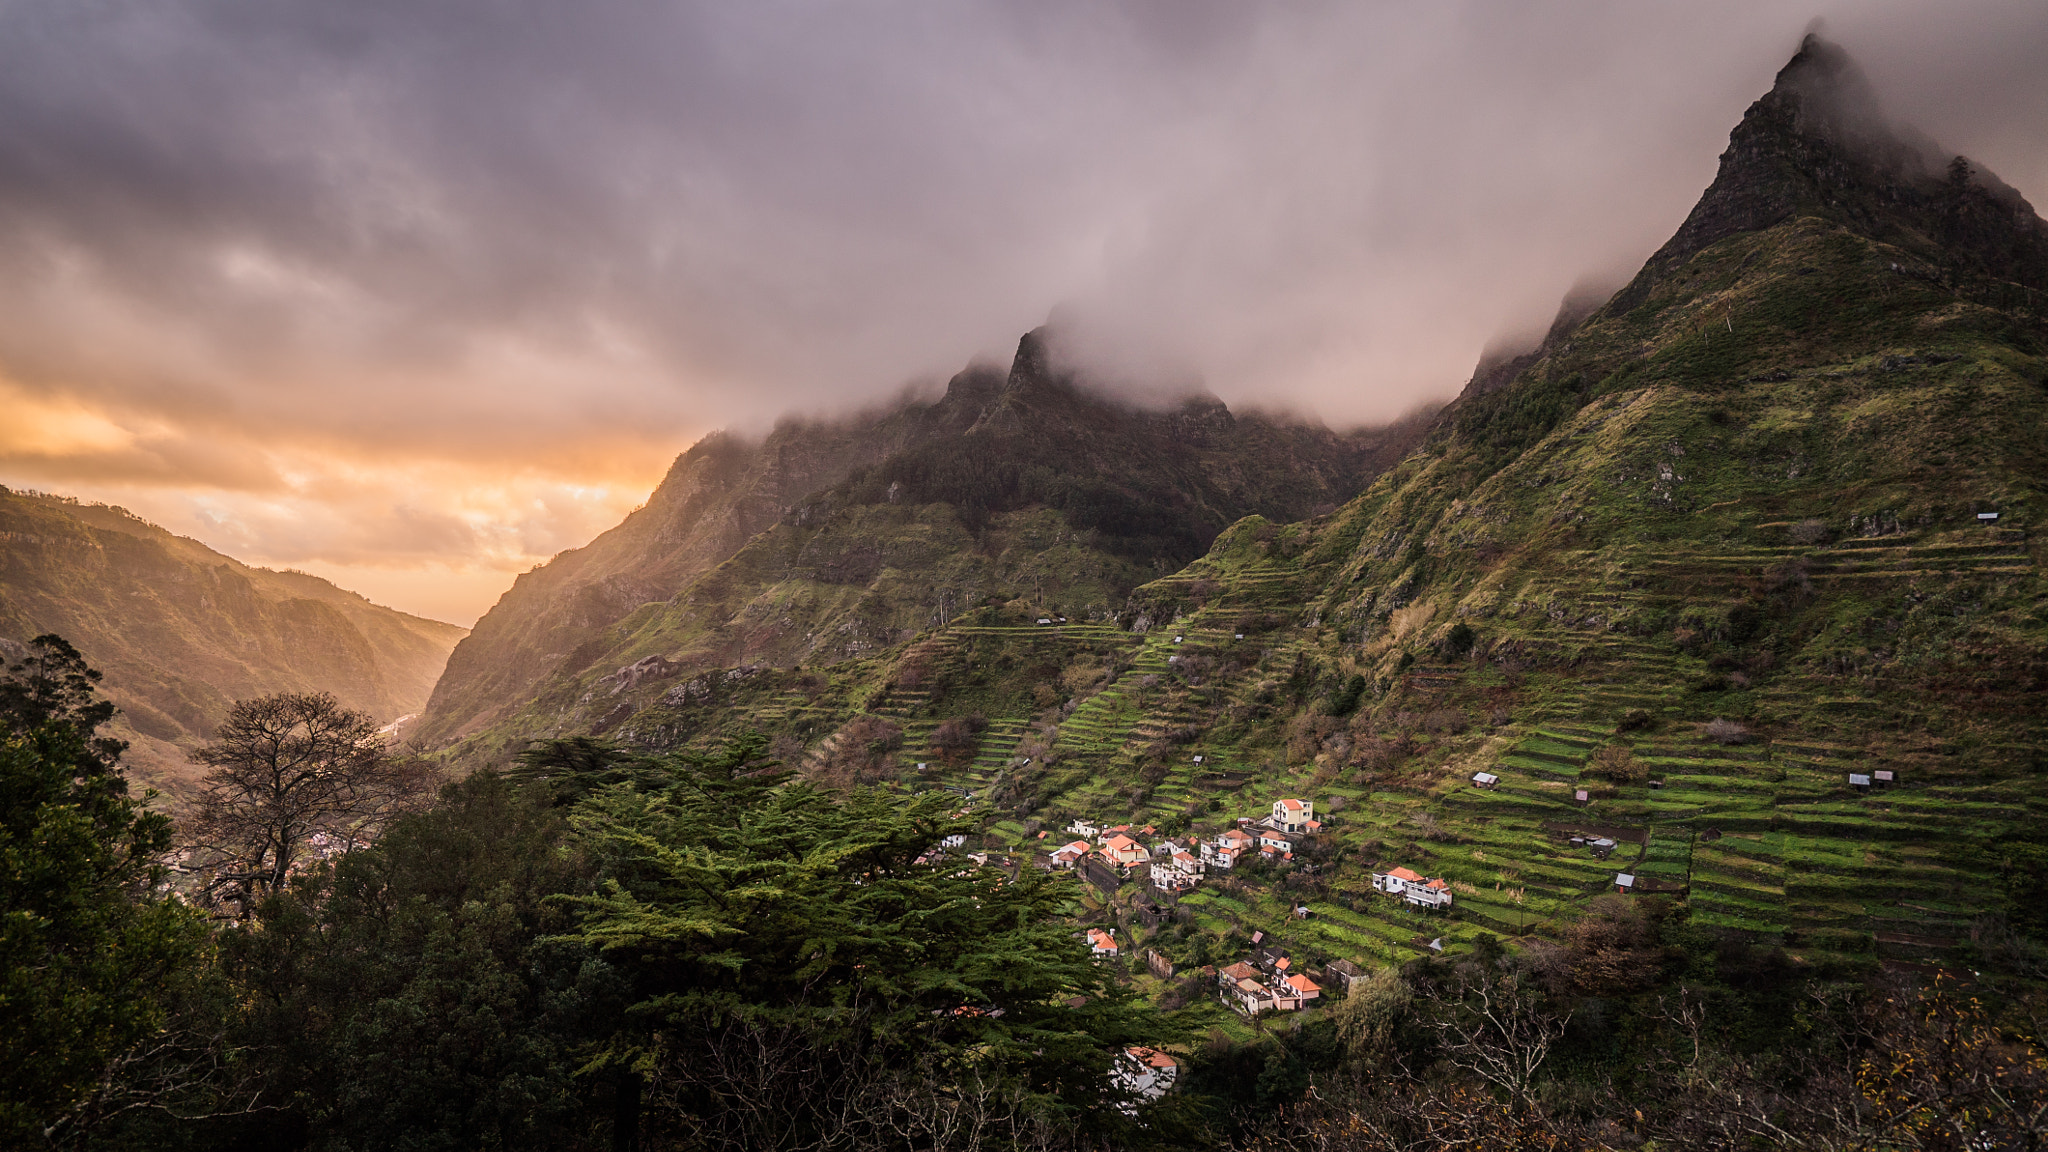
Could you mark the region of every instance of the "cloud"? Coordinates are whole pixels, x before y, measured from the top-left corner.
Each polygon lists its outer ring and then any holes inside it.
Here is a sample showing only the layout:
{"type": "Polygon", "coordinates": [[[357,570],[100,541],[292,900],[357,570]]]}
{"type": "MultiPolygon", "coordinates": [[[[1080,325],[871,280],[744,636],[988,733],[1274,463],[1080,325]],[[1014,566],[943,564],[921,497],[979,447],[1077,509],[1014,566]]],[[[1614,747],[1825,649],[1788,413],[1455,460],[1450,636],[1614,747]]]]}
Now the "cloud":
{"type": "MultiPolygon", "coordinates": [[[[1007,0],[947,5],[494,0],[92,0],[0,7],[0,393],[14,427],[0,434],[0,473],[209,502],[225,539],[279,556],[328,548],[361,564],[466,564],[476,555],[532,555],[593,522],[569,490],[653,482],[661,459],[715,426],[763,427],[782,412],[843,410],[1004,350],[1056,308],[1129,372],[1198,379],[1229,401],[1311,410],[1336,423],[1385,418],[1455,389],[1490,337],[1542,324],[1574,281],[1628,268],[1671,232],[1710,177],[1727,132],[1792,51],[1813,12],[1763,0],[1711,5],[1437,3],[1007,0]],[[539,509],[477,491],[549,494],[539,509]]],[[[1829,34],[1861,59],[1894,114],[1996,171],[2037,203],[2047,199],[2048,13],[2031,1],[1945,4],[1821,3],[1829,34]]]]}

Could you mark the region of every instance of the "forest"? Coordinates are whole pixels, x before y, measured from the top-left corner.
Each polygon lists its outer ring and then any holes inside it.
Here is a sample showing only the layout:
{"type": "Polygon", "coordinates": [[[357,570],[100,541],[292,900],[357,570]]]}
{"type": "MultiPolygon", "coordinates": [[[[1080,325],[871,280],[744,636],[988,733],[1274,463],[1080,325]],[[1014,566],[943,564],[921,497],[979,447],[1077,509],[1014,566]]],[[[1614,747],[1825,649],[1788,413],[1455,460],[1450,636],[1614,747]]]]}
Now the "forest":
{"type": "Polygon", "coordinates": [[[8,1147],[421,1149],[1592,1148],[2024,1148],[2048,1138],[2048,1065],[2040,1046],[2044,845],[2005,843],[2010,916],[1983,926],[1971,974],[1816,968],[1690,925],[1682,902],[1601,897],[1554,942],[1499,943],[1375,970],[1329,1011],[1266,1024],[1249,1044],[1188,1027],[1171,996],[1148,1002],[1076,938],[1074,880],[1029,869],[977,868],[938,846],[986,818],[946,792],[910,796],[809,782],[767,758],[765,739],[741,738],[714,752],[646,756],[583,737],[536,744],[514,769],[439,784],[330,698],[288,695],[238,703],[199,757],[212,768],[202,804],[177,824],[128,790],[95,673],[60,637],[43,636],[1,683],[0,822],[0,1123],[8,1147]],[[1170,1092],[1142,1093],[1117,1068],[1133,1048],[1174,1052],[1182,1073],[1170,1092]]]}

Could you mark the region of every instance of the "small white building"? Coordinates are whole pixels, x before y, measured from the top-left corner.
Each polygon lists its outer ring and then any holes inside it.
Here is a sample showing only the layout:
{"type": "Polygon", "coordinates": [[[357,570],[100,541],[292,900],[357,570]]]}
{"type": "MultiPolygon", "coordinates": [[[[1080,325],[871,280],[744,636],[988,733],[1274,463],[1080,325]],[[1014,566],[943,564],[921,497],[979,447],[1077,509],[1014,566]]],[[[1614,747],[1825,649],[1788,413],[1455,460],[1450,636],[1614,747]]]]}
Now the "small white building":
{"type": "Polygon", "coordinates": [[[1085,841],[1078,840],[1064,845],[1050,853],[1051,862],[1056,867],[1070,869],[1076,866],[1091,850],[1091,845],[1085,841]]]}
{"type": "Polygon", "coordinates": [[[1474,773],[1471,779],[1474,785],[1481,788],[1493,788],[1498,785],[1500,779],[1496,774],[1481,771],[1474,773]]]}
{"type": "Polygon", "coordinates": [[[1067,830],[1075,834],[1093,839],[1099,835],[1101,830],[1100,826],[1091,821],[1085,819],[1077,818],[1069,826],[1067,830]]]}
{"type": "Polygon", "coordinates": [[[1407,868],[1397,867],[1383,873],[1373,873],[1373,884],[1376,889],[1389,894],[1401,896],[1409,903],[1430,908],[1450,907],[1454,900],[1447,882],[1439,878],[1426,878],[1407,868]]]}
{"type": "Polygon", "coordinates": [[[1115,958],[1120,953],[1112,931],[1100,929],[1091,929],[1086,934],[1094,959],[1115,958]]]}
{"type": "Polygon", "coordinates": [[[1177,1079],[1178,1063],[1172,1056],[1148,1047],[1129,1047],[1122,1053],[1111,1073],[1114,1083],[1123,1090],[1144,1099],[1156,1099],[1169,1091],[1177,1079]]]}

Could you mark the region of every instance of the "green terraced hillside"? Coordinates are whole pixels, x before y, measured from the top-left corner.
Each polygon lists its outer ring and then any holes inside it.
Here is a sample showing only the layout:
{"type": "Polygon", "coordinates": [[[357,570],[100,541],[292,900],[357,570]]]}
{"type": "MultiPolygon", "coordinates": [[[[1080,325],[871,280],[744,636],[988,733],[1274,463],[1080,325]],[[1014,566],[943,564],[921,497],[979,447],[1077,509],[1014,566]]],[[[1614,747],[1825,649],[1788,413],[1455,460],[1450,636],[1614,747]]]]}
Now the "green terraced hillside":
{"type": "Polygon", "coordinates": [[[962,530],[959,507],[863,505],[846,537],[784,528],[751,546],[789,556],[887,524],[883,577],[857,588],[768,581],[745,552],[730,563],[732,599],[707,584],[621,631],[613,662],[672,653],[752,655],[734,622],[774,619],[811,638],[830,616],[813,605],[876,596],[898,615],[827,665],[785,648],[775,668],[734,668],[617,694],[589,678],[545,701],[529,732],[595,730],[655,748],[764,728],[812,770],[910,789],[949,788],[990,811],[984,848],[1029,860],[1077,816],[1209,836],[1285,797],[1313,798],[1328,827],[1290,864],[1211,876],[1176,901],[1150,897],[1141,877],[1090,895],[1088,913],[1184,965],[1237,958],[1253,931],[1279,937],[1307,959],[1388,963],[1477,938],[1552,936],[1625,873],[1637,898],[1673,901],[1695,924],[1777,947],[1803,964],[1968,963],[1973,927],[2010,906],[2000,845],[2042,838],[2048,603],[2037,524],[2048,511],[2048,225],[1997,178],[1877,128],[1846,60],[1812,40],[1734,131],[1719,176],[1671,242],[1597,310],[1571,309],[1534,353],[1482,372],[1406,458],[1336,512],[1305,519],[1249,515],[1218,535],[1205,555],[1110,606],[1044,503],[990,514],[975,588],[1005,588],[999,603],[937,611],[907,591],[962,558],[939,537],[962,530]],[[1370,870],[1395,864],[1448,881],[1453,908],[1424,912],[1372,890],[1370,870]]]}

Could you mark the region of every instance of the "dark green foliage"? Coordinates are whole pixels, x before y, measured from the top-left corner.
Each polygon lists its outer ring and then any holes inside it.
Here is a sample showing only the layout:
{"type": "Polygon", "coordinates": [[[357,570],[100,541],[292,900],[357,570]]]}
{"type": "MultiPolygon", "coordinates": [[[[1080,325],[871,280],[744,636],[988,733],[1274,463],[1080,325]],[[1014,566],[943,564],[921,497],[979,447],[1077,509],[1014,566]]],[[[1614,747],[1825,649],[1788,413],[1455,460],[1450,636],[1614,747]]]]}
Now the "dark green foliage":
{"type": "Polygon", "coordinates": [[[96,690],[103,673],[88,666],[80,653],[58,634],[43,634],[30,641],[31,654],[7,668],[5,678],[0,680],[0,719],[15,736],[52,724],[70,728],[85,744],[87,750],[103,769],[113,770],[128,744],[96,733],[117,714],[112,702],[96,698],[96,690]]]}
{"type": "Polygon", "coordinates": [[[129,797],[114,759],[119,750],[91,735],[107,711],[91,698],[91,683],[98,678],[61,639],[42,636],[25,678],[7,682],[8,735],[0,739],[0,1085],[0,1141],[11,1147],[41,1146],[46,1133],[67,1141],[108,1111],[137,1102],[127,1073],[145,1071],[165,1077],[157,1097],[167,1096],[188,1082],[176,1067],[153,1067],[141,1054],[158,1046],[181,1001],[201,977],[210,945],[202,918],[160,889],[166,874],[158,859],[170,846],[170,822],[129,797]]]}
{"type": "Polygon", "coordinates": [[[1366,678],[1359,674],[1354,674],[1332,688],[1325,702],[1325,712],[1332,716],[1347,716],[1356,711],[1368,685],[1366,678]]]}
{"type": "Polygon", "coordinates": [[[320,1141],[345,1141],[351,1146],[432,1149],[572,1147],[591,1129],[607,1085],[577,1080],[578,1051],[616,1020],[624,989],[614,969],[580,945],[549,936],[571,924],[549,897],[588,891],[590,867],[567,843],[568,826],[543,789],[524,794],[487,772],[446,788],[433,811],[399,821],[379,842],[265,902],[254,922],[225,935],[231,970],[255,1000],[238,1039],[264,1055],[268,1095],[300,1114],[320,1141]]]}
{"type": "Polygon", "coordinates": [[[1161,1025],[1057,921],[1072,893],[1068,880],[922,860],[944,836],[976,827],[954,813],[955,799],[936,792],[909,802],[866,788],[840,798],[782,777],[752,738],[712,755],[671,757],[674,783],[656,793],[611,789],[575,811],[574,822],[609,878],[598,892],[569,901],[581,918],[573,939],[605,955],[633,984],[632,1026],[603,1045],[597,1063],[656,1075],[672,1087],[663,1122],[698,1132],[714,1145],[806,1148],[852,1107],[866,1124],[915,1123],[933,1104],[920,1098],[919,1084],[976,1082],[999,1093],[1006,1127],[1057,1119],[1111,1123],[1109,1060],[1123,1045],[1160,1040],[1161,1025]]]}
{"type": "Polygon", "coordinates": [[[542,785],[555,807],[568,807],[614,784],[656,789],[667,782],[666,773],[649,758],[600,739],[581,735],[573,737],[537,740],[519,754],[516,765],[504,777],[516,785],[542,785]]]}
{"type": "Polygon", "coordinates": [[[1452,657],[1462,657],[1470,652],[1477,638],[1474,630],[1467,623],[1459,622],[1448,631],[1443,643],[1446,654],[1452,657]]]}

